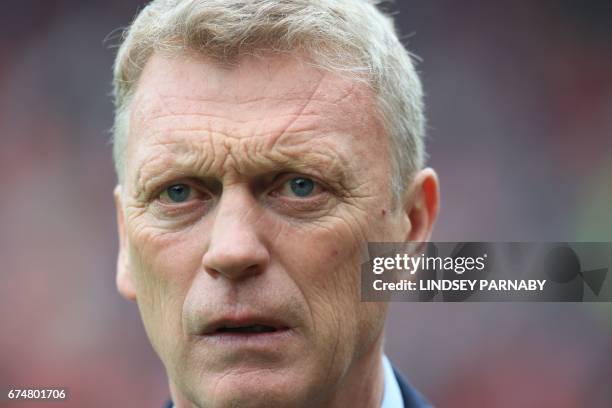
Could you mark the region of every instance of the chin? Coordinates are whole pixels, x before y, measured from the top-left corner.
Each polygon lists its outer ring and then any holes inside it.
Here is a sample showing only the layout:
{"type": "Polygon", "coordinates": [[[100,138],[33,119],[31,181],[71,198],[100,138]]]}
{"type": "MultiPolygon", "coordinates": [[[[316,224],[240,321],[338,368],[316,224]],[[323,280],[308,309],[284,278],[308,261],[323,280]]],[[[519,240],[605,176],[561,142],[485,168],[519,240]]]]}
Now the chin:
{"type": "Polygon", "coordinates": [[[303,378],[296,378],[283,370],[271,369],[255,369],[235,370],[231,372],[217,375],[207,380],[193,400],[199,407],[222,408],[238,407],[243,408],[295,407],[311,406],[312,398],[308,397],[314,393],[308,391],[312,384],[305,383],[303,378]]]}

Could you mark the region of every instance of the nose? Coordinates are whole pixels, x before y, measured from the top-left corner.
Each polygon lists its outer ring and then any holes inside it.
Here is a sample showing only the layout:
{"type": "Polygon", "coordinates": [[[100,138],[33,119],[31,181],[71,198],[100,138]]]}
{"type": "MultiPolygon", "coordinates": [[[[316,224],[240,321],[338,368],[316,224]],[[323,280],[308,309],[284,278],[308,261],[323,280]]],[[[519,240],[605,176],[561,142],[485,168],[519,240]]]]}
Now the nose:
{"type": "Polygon", "coordinates": [[[218,205],[210,237],[209,246],[203,257],[202,262],[204,271],[214,277],[223,276],[231,280],[238,281],[263,272],[268,266],[270,259],[270,255],[265,243],[261,241],[259,234],[263,231],[260,225],[261,219],[255,200],[251,197],[249,192],[243,191],[234,191],[224,194],[218,205]]]}

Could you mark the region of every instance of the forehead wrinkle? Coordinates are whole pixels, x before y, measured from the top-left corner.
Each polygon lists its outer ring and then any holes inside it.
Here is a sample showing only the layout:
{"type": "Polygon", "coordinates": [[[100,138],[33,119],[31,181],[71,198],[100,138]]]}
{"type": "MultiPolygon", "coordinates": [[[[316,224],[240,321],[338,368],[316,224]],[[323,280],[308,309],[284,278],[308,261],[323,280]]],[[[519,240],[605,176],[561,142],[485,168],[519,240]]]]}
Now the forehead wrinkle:
{"type": "MultiPolygon", "coordinates": [[[[172,111],[166,110],[154,110],[148,113],[144,113],[141,122],[152,123],[165,119],[170,118],[184,119],[185,118],[195,118],[229,120],[236,123],[244,124],[261,121],[261,115],[250,118],[246,118],[230,113],[228,109],[220,109],[217,111],[211,112],[212,105],[216,103],[212,102],[204,108],[200,108],[196,109],[192,108],[179,110],[174,108],[172,111]]],[[[279,118],[287,116],[295,117],[296,113],[289,111],[285,112],[276,113],[275,117],[279,118]]],[[[287,102],[287,100],[283,100],[283,102],[287,102]]],[[[235,104],[230,105],[235,106],[235,104]]]]}
{"type": "MultiPolygon", "coordinates": [[[[238,123],[246,123],[260,121],[262,117],[258,115],[252,118],[246,118],[229,113],[228,104],[230,108],[244,103],[242,102],[221,101],[203,98],[165,97],[165,99],[158,98],[163,104],[158,107],[154,105],[139,108],[140,122],[148,123],[171,117],[183,118],[188,117],[199,118],[228,119],[238,123]],[[215,105],[220,105],[219,110],[214,109],[215,105]],[[171,108],[169,100],[174,101],[171,108]]],[[[247,102],[258,105],[265,111],[265,107],[259,102],[271,99],[284,107],[292,106],[291,102],[301,102],[301,104],[284,112],[276,113],[275,117],[291,116],[295,119],[305,116],[318,116],[315,109],[307,109],[310,102],[316,102],[322,112],[331,107],[335,107],[345,100],[351,98],[355,93],[354,86],[335,99],[331,99],[324,96],[318,97],[314,94],[311,98],[299,97],[261,97],[247,102]]],[[[284,127],[289,128],[294,120],[290,120],[284,127]]]]}
{"type": "MultiPolygon", "coordinates": [[[[172,155],[177,159],[185,155],[198,164],[199,172],[203,174],[208,171],[220,177],[234,169],[239,173],[248,173],[247,167],[258,173],[263,172],[262,168],[277,168],[282,163],[286,164],[286,160],[278,161],[268,166],[254,166],[257,161],[265,161],[264,156],[258,153],[268,151],[267,157],[274,154],[274,144],[269,141],[284,136],[285,140],[294,139],[289,144],[303,143],[318,137],[318,130],[314,121],[301,122],[288,131],[267,128],[260,132],[253,130],[239,128],[235,130],[231,123],[219,123],[213,125],[212,121],[203,121],[196,126],[184,127],[178,129],[174,126],[156,127],[154,134],[160,135],[154,143],[147,144],[141,149],[145,152],[140,160],[144,161],[151,157],[156,159],[145,165],[145,170],[150,166],[172,166],[172,155]],[[158,152],[159,147],[165,147],[166,151],[158,152]],[[296,138],[290,135],[305,134],[296,138]],[[149,152],[150,147],[155,149],[153,153],[149,152]],[[168,158],[160,164],[160,159],[168,158]],[[210,150],[204,150],[205,145],[210,150]],[[203,157],[198,161],[198,155],[203,157]],[[233,128],[228,129],[228,124],[233,128]]],[[[142,175],[142,169],[139,169],[140,185],[147,174],[142,175]]],[[[141,139],[147,140],[146,132],[141,139]]],[[[305,114],[303,118],[311,115],[305,114]]]]}
{"type": "Polygon", "coordinates": [[[332,103],[336,102],[333,98],[329,98],[327,94],[317,95],[317,90],[327,75],[325,72],[318,79],[316,84],[311,84],[309,94],[304,96],[304,89],[286,89],[279,95],[252,96],[248,95],[223,95],[216,92],[209,96],[184,94],[176,95],[170,90],[166,91],[157,87],[146,91],[138,92],[143,87],[137,87],[137,94],[132,104],[138,105],[139,109],[134,113],[138,113],[142,122],[173,116],[186,116],[193,115],[223,118],[230,118],[239,123],[252,121],[244,118],[239,115],[223,114],[234,109],[240,112],[247,109],[252,105],[259,105],[264,110],[274,107],[285,108],[289,106],[300,104],[297,109],[285,114],[299,115],[311,101],[316,100],[323,103],[332,103]]]}
{"type": "Polygon", "coordinates": [[[175,173],[176,175],[194,173],[202,174],[206,173],[206,169],[212,167],[214,159],[214,154],[206,154],[206,145],[210,145],[214,153],[214,148],[211,143],[205,143],[207,140],[191,140],[186,138],[182,138],[178,140],[157,140],[153,143],[147,145],[146,154],[141,155],[135,182],[138,190],[146,191],[148,185],[159,177],[163,177],[169,173],[175,173]]]}
{"type": "MultiPolygon", "coordinates": [[[[256,115],[252,118],[246,118],[229,113],[225,109],[217,112],[211,112],[211,104],[197,109],[168,109],[144,108],[140,109],[139,122],[145,130],[153,129],[156,133],[165,129],[169,132],[176,131],[186,131],[203,132],[207,131],[211,134],[218,132],[229,138],[237,138],[267,136],[272,133],[280,136],[291,127],[296,131],[314,126],[311,124],[322,115],[316,110],[305,111],[305,107],[311,100],[305,102],[304,98],[295,99],[305,103],[298,107],[287,107],[283,112],[268,111],[264,108],[261,115],[256,115]],[[251,128],[237,125],[254,124],[251,128]],[[304,119],[309,119],[306,124],[301,123],[304,119]]],[[[274,144],[274,137],[269,141],[274,144]]]]}
{"type": "MultiPolygon", "coordinates": [[[[291,111],[275,112],[274,119],[289,117],[288,121],[283,126],[286,131],[302,118],[322,116],[319,112],[326,113],[331,105],[337,108],[339,104],[357,93],[358,86],[353,80],[339,84],[334,84],[334,89],[330,92],[326,88],[318,92],[323,82],[330,83],[324,79],[329,75],[323,74],[319,78],[308,97],[291,97],[285,94],[281,97],[268,96],[262,97],[255,97],[242,101],[234,99],[230,101],[224,101],[203,97],[176,96],[168,95],[156,89],[151,90],[151,97],[139,111],[141,118],[140,122],[149,128],[158,121],[166,118],[175,119],[180,125],[186,119],[193,116],[194,121],[198,119],[206,119],[210,122],[222,121],[226,120],[234,124],[261,123],[263,118],[257,114],[252,118],[244,117],[241,112],[234,114],[227,106],[234,107],[241,104],[252,103],[256,104],[268,100],[277,101],[279,105],[291,111]],[[291,106],[291,101],[300,102],[300,106],[291,106]],[[308,108],[311,103],[316,101],[314,108],[308,108]],[[215,110],[215,105],[222,108],[215,110]],[[337,90],[341,91],[339,96],[337,90]]],[[[181,126],[183,130],[197,129],[203,124],[193,127],[181,126]]],[[[227,137],[239,136],[237,132],[225,132],[227,137]]],[[[263,106],[264,116],[267,108],[263,106]]],[[[209,123],[209,127],[213,127],[213,123],[209,123]]],[[[284,131],[276,133],[280,136],[284,131]]],[[[270,143],[274,143],[274,139],[270,139],[270,143]]],[[[263,110],[257,108],[255,112],[263,110]]]]}
{"type": "MultiPolygon", "coordinates": [[[[274,122],[289,116],[291,122],[295,122],[301,119],[316,118],[320,116],[316,113],[305,113],[296,119],[294,113],[282,113],[275,115],[273,119],[266,120],[262,117],[243,120],[208,114],[177,114],[158,116],[146,120],[149,124],[146,129],[152,129],[159,134],[166,129],[168,133],[173,132],[189,132],[205,134],[220,134],[229,139],[257,138],[269,136],[270,134],[281,135],[283,132],[273,128],[278,127],[285,126],[285,121],[276,125],[274,122]],[[253,123],[261,126],[253,126],[252,128],[234,126],[237,124],[243,125],[253,123]],[[204,119],[206,120],[192,123],[186,120],[190,118],[197,119],[204,119]],[[153,122],[161,122],[156,125],[153,122]],[[267,127],[261,130],[262,126],[267,127]]],[[[298,123],[300,124],[290,131],[299,131],[311,129],[315,126],[311,123],[298,123]]]]}
{"type": "MultiPolygon", "coordinates": [[[[315,129],[311,131],[306,130],[285,132],[278,138],[276,144],[271,144],[264,138],[256,138],[237,140],[239,150],[243,155],[244,160],[240,163],[240,170],[243,174],[260,173],[265,169],[300,171],[315,173],[322,178],[332,178],[338,181],[345,181],[349,167],[349,161],[342,149],[325,135],[315,129]]],[[[236,160],[237,155],[232,153],[232,159],[236,160]]]]}
{"type": "MultiPolygon", "coordinates": [[[[261,105],[262,102],[271,101],[283,105],[287,102],[303,102],[309,98],[298,92],[284,92],[278,96],[271,95],[250,97],[246,99],[228,98],[228,100],[220,100],[214,97],[194,96],[173,96],[169,94],[163,94],[157,90],[157,94],[161,96],[167,101],[180,106],[188,111],[199,104],[205,104],[208,106],[217,104],[220,105],[245,105],[252,104],[261,105]]],[[[319,98],[314,97],[310,99],[322,102],[335,103],[349,95],[345,93],[337,99],[326,98],[324,94],[319,98]]],[[[168,110],[169,113],[175,110],[168,110]]],[[[192,112],[197,114],[197,110],[192,112]]]]}
{"type": "Polygon", "coordinates": [[[144,178],[148,177],[159,169],[175,167],[180,168],[184,172],[190,171],[198,174],[222,178],[228,174],[246,176],[284,169],[305,170],[311,169],[334,174],[345,173],[338,167],[346,167],[348,162],[340,148],[336,148],[334,143],[326,140],[325,136],[314,132],[290,132],[283,135],[280,142],[270,148],[263,137],[242,138],[230,138],[216,132],[208,138],[209,143],[204,144],[185,138],[179,140],[157,142],[153,147],[163,147],[165,151],[155,153],[141,168],[144,178]]]}

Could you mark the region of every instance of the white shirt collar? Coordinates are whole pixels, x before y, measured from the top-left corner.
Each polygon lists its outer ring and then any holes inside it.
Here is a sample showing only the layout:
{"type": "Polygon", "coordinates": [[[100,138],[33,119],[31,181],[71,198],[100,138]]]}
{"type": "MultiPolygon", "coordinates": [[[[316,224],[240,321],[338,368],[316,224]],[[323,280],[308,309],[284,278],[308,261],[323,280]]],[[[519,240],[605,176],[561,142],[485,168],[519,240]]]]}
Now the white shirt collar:
{"type": "Polygon", "coordinates": [[[386,355],[383,355],[384,386],[383,400],[380,408],[404,408],[404,405],[400,387],[392,367],[386,355]]]}

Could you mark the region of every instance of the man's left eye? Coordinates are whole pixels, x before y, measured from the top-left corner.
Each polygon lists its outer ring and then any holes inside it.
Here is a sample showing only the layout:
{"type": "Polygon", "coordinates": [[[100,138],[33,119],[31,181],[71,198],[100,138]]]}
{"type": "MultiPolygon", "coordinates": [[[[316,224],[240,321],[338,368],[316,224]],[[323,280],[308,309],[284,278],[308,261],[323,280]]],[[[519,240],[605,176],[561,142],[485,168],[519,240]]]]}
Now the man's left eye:
{"type": "Polygon", "coordinates": [[[279,191],[280,194],[287,196],[302,198],[306,198],[314,195],[320,192],[321,188],[313,179],[306,177],[294,177],[284,182],[284,183],[279,191]]]}

